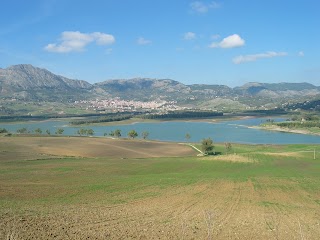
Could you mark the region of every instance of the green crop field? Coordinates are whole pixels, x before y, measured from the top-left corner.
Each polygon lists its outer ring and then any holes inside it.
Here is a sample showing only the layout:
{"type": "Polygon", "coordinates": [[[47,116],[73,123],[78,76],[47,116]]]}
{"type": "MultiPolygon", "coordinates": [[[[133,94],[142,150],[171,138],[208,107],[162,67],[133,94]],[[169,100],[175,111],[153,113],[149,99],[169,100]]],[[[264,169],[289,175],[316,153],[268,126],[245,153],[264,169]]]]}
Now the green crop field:
{"type": "Polygon", "coordinates": [[[180,157],[132,158],[100,157],[68,157],[47,155],[34,152],[27,154],[15,149],[11,142],[1,141],[0,148],[0,239],[82,239],[86,238],[101,239],[123,239],[127,238],[148,239],[304,239],[320,239],[320,145],[288,145],[282,146],[260,145],[243,145],[233,144],[231,150],[227,155],[223,145],[217,145],[215,149],[220,155],[203,157],[190,156],[180,157]]]}

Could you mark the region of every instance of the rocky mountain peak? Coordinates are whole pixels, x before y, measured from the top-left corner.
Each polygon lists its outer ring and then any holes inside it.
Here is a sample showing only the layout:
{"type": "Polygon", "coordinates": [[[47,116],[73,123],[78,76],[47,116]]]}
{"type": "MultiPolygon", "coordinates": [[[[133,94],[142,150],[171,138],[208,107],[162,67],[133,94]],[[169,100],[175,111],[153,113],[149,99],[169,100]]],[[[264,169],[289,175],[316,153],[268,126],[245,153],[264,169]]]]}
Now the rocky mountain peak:
{"type": "Polygon", "coordinates": [[[92,85],[86,81],[70,79],[52,73],[46,69],[35,67],[29,64],[19,64],[3,69],[0,68],[0,90],[1,96],[10,98],[19,96],[23,99],[34,99],[41,100],[45,99],[56,100],[68,99],[99,98],[117,97],[129,100],[141,100],[146,101],[159,99],[164,100],[185,102],[189,103],[192,99],[198,102],[212,100],[216,98],[227,99],[235,99],[253,97],[269,99],[282,98],[294,98],[302,96],[315,96],[320,95],[320,88],[308,83],[268,83],[250,82],[239,87],[231,88],[225,85],[203,84],[198,84],[186,85],[180,82],[170,79],[141,78],[123,79],[114,79],[96,83],[92,85]]]}

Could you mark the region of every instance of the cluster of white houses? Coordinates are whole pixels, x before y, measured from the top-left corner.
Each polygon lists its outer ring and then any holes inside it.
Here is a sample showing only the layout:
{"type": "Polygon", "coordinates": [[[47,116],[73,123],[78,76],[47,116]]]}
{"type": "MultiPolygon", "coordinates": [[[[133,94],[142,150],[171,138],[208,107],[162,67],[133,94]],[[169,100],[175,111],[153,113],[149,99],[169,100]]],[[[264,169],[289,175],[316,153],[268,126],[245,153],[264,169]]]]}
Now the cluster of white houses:
{"type": "Polygon", "coordinates": [[[174,110],[179,110],[184,109],[178,106],[177,106],[175,101],[147,101],[147,102],[128,100],[123,100],[119,98],[115,98],[111,99],[105,99],[87,100],[75,101],[74,104],[78,106],[80,106],[87,109],[88,110],[92,110],[121,111],[127,111],[148,110],[161,110],[165,111],[174,110]]]}

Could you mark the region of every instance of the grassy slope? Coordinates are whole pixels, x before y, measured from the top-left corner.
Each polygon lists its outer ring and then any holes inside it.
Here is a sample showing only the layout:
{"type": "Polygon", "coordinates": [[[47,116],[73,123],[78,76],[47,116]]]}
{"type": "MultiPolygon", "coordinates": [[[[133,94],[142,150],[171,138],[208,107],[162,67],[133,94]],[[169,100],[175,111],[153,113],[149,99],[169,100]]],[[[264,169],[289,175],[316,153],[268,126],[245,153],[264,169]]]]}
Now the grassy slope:
{"type": "MultiPolygon", "coordinates": [[[[206,205],[205,209],[221,196],[221,202],[213,208],[218,210],[230,205],[230,215],[226,209],[228,215],[237,217],[239,222],[248,221],[244,214],[248,211],[253,211],[254,217],[249,219],[250,224],[257,224],[264,219],[266,226],[262,227],[264,235],[257,239],[270,239],[272,232],[278,221],[287,221],[288,229],[298,227],[298,216],[302,216],[304,234],[308,234],[309,239],[320,233],[315,227],[317,216],[310,216],[320,210],[320,145],[290,145],[286,146],[252,145],[234,145],[230,156],[224,155],[224,145],[217,145],[215,149],[228,159],[235,153],[250,162],[233,162],[221,160],[217,161],[210,157],[199,158],[195,157],[172,157],[136,159],[88,158],[70,158],[37,160],[29,161],[30,157],[18,160],[1,158],[0,165],[0,216],[13,215],[22,216],[26,214],[46,216],[47,212],[53,209],[60,211],[61,206],[67,206],[67,208],[107,206],[116,206],[123,205],[129,207],[137,201],[141,201],[145,204],[156,199],[167,199],[167,195],[185,188],[187,192],[177,194],[182,197],[182,202],[192,198],[196,207],[201,205],[202,200],[206,205]],[[317,160],[313,160],[313,148],[318,152],[317,160]],[[235,185],[226,192],[222,186],[226,185],[235,185]],[[203,186],[208,186],[206,192],[195,190],[203,186]],[[238,199],[235,194],[238,190],[242,192],[238,199]],[[204,198],[208,193],[212,203],[204,198]],[[250,192],[251,184],[254,192],[250,192]]],[[[166,228],[171,223],[175,229],[170,233],[172,238],[181,236],[181,223],[178,217],[176,222],[169,213],[157,228],[166,228]]],[[[226,226],[227,232],[215,228],[214,232],[222,239],[229,237],[228,232],[233,231],[226,226]]],[[[245,237],[254,229],[259,232],[260,225],[252,225],[246,233],[245,229],[240,236],[245,237]]],[[[14,150],[8,145],[1,144],[0,151],[7,154],[14,150]]],[[[299,232],[291,229],[290,237],[296,237],[300,236],[299,232]]],[[[236,219],[229,217],[230,226],[239,224],[236,219]]],[[[202,229],[201,234],[194,237],[205,239],[206,230],[202,229]]],[[[280,239],[286,239],[285,231],[277,233],[280,239]]],[[[143,210],[131,209],[139,218],[143,210]]],[[[124,233],[113,238],[129,237],[124,233]]],[[[135,229],[132,234],[140,233],[140,229],[135,229]]],[[[228,220],[215,220],[221,224],[228,220]]],[[[190,217],[190,224],[197,224],[190,217]]],[[[155,237],[154,232],[147,237],[155,237]]],[[[200,208],[200,220],[203,215],[200,208]]],[[[109,234],[116,234],[113,230],[109,234]]]]}
{"type": "MultiPolygon", "coordinates": [[[[281,184],[277,185],[278,179],[293,181],[296,188],[304,188],[313,191],[320,191],[320,160],[313,160],[313,152],[304,152],[315,148],[320,151],[319,146],[294,145],[275,147],[277,146],[264,146],[234,145],[232,151],[254,163],[215,161],[211,159],[190,157],[176,158],[131,159],[79,158],[49,159],[28,161],[24,160],[12,160],[0,159],[0,182],[2,187],[0,201],[1,211],[5,207],[16,207],[44,203],[52,204],[71,203],[85,203],[89,201],[108,203],[127,202],[136,198],[132,190],[137,189],[141,192],[148,191],[154,187],[154,189],[165,189],[179,185],[197,184],[199,182],[209,182],[218,180],[239,181],[247,181],[251,179],[258,187],[260,178],[274,180],[274,185],[280,188],[285,187],[281,184]]],[[[223,146],[217,146],[215,151],[224,151],[223,146]]],[[[10,151],[9,147],[4,145],[4,151],[10,151]]],[[[157,190],[151,194],[158,194],[157,190]]]]}

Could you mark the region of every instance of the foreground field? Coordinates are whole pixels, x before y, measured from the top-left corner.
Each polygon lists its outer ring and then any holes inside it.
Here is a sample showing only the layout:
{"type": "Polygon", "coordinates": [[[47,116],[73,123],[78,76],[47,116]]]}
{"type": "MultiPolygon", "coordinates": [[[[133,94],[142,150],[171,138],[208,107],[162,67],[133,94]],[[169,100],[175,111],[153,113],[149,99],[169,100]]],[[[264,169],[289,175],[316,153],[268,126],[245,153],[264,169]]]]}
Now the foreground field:
{"type": "MultiPolygon", "coordinates": [[[[159,150],[153,155],[142,142],[130,141],[128,145],[122,142],[123,152],[133,144],[138,152],[144,149],[150,156],[135,155],[131,158],[112,155],[103,156],[102,152],[107,153],[118,147],[118,140],[110,140],[105,143],[93,138],[75,138],[78,140],[63,138],[20,138],[0,138],[0,239],[233,239],[320,239],[320,159],[318,155],[314,161],[313,149],[320,152],[320,146],[291,145],[287,146],[260,146],[234,145],[230,154],[224,155],[224,146],[217,146],[216,150],[222,154],[216,157],[195,157],[195,151],[180,157],[167,151],[164,144],[164,151],[159,150]],[[85,144],[80,146],[75,158],[67,149],[71,149],[82,141],[86,142],[88,148],[94,148],[99,155],[80,155],[81,151],[87,153],[85,144]],[[61,157],[67,153],[69,157],[61,157]]],[[[191,150],[189,147],[173,144],[173,148],[191,150]]],[[[162,148],[161,144],[153,150],[162,148]]]]}
{"type": "Polygon", "coordinates": [[[93,138],[84,137],[14,137],[10,138],[0,138],[0,143],[1,158],[17,160],[19,158],[26,159],[63,157],[102,157],[125,158],[137,158],[179,156],[196,156],[195,152],[189,147],[180,144],[172,143],[149,141],[134,141],[126,139],[93,138]]]}

